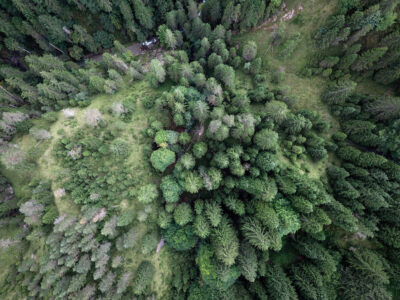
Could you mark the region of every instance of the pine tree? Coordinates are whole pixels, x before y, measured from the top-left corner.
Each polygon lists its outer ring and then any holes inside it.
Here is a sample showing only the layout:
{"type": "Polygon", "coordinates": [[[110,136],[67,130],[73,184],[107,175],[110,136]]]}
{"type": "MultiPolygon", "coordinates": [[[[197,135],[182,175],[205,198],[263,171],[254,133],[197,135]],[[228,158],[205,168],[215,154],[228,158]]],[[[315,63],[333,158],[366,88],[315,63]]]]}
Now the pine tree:
{"type": "Polygon", "coordinates": [[[134,281],[134,294],[139,295],[143,294],[150,283],[153,277],[155,270],[153,265],[148,261],[142,261],[142,262],[139,266],[136,273],[136,277],[134,281]]]}
{"type": "Polygon", "coordinates": [[[255,134],[253,139],[255,144],[261,148],[259,149],[266,150],[272,150],[272,151],[276,150],[278,139],[278,135],[276,132],[269,129],[263,129],[255,134]]]}
{"type": "Polygon", "coordinates": [[[222,218],[222,210],[220,205],[216,202],[212,201],[213,202],[207,202],[205,206],[205,214],[213,227],[217,227],[220,223],[222,218]]]}
{"type": "Polygon", "coordinates": [[[265,277],[265,283],[270,297],[275,300],[281,299],[290,300],[294,300],[298,299],[298,297],[290,279],[285,273],[281,266],[273,263],[267,265],[265,277]]]}
{"type": "Polygon", "coordinates": [[[214,72],[214,76],[219,80],[224,83],[225,86],[229,89],[233,89],[235,86],[235,72],[233,68],[227,65],[222,64],[218,64],[220,65],[217,65],[214,72]]]}
{"type": "Polygon", "coordinates": [[[99,285],[99,290],[104,293],[110,289],[114,283],[115,279],[115,275],[113,272],[109,271],[102,279],[99,285]]]}
{"type": "Polygon", "coordinates": [[[323,101],[330,105],[335,104],[340,104],[344,103],[347,98],[354,92],[356,85],[356,83],[351,81],[343,81],[335,84],[331,84],[325,91],[323,94],[323,101]]]}
{"type": "Polygon", "coordinates": [[[260,250],[264,251],[268,250],[269,246],[270,246],[269,235],[267,229],[264,227],[262,225],[257,219],[247,218],[244,222],[241,228],[241,230],[244,236],[249,243],[260,250]]]}
{"type": "Polygon", "coordinates": [[[206,218],[202,215],[198,215],[195,217],[194,224],[194,230],[195,234],[204,239],[205,238],[210,235],[210,226],[206,218]]]}
{"type": "Polygon", "coordinates": [[[217,258],[226,265],[229,266],[233,265],[239,253],[239,241],[236,233],[232,226],[226,218],[223,218],[219,225],[213,231],[211,236],[213,248],[215,252],[217,258]]]}
{"type": "Polygon", "coordinates": [[[238,257],[239,264],[242,275],[246,278],[246,280],[250,282],[254,282],[257,276],[257,270],[258,264],[256,252],[252,246],[247,243],[241,243],[240,248],[240,253],[238,257]]]}
{"type": "Polygon", "coordinates": [[[123,294],[126,290],[127,289],[130,282],[132,276],[130,272],[126,272],[121,275],[117,283],[117,294],[123,294]]]}
{"type": "Polygon", "coordinates": [[[135,17],[138,19],[140,24],[144,27],[149,30],[153,28],[154,24],[152,18],[153,18],[151,9],[145,5],[142,1],[143,0],[135,0],[133,1],[135,17]]]}
{"type": "Polygon", "coordinates": [[[193,220],[193,212],[191,207],[190,204],[186,203],[181,203],[175,208],[174,213],[174,219],[176,223],[177,224],[181,226],[185,225],[193,220]]]}
{"type": "Polygon", "coordinates": [[[113,238],[117,236],[117,232],[118,233],[116,228],[117,226],[118,217],[116,216],[114,216],[106,222],[105,223],[103,228],[101,232],[102,235],[107,236],[111,238],[113,238]]]}
{"type": "Polygon", "coordinates": [[[387,52],[388,48],[386,47],[382,47],[380,48],[376,48],[368,50],[362,53],[361,54],[355,62],[351,65],[352,70],[357,71],[363,71],[369,69],[387,52]]]}

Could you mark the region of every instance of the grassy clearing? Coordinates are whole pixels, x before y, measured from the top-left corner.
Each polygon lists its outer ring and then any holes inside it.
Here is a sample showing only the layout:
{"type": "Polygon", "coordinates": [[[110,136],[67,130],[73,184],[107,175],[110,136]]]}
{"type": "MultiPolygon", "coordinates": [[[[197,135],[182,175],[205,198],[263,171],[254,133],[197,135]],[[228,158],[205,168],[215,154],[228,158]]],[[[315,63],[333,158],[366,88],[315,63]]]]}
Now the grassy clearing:
{"type": "Polygon", "coordinates": [[[328,16],[332,13],[336,5],[336,1],[322,0],[319,1],[311,0],[300,1],[296,0],[286,0],[287,8],[287,12],[293,9],[295,10],[295,16],[290,20],[283,21],[286,27],[286,37],[290,37],[298,31],[301,35],[301,39],[293,54],[288,59],[283,59],[279,57],[279,47],[272,47],[270,41],[270,35],[276,29],[280,22],[280,16],[276,22],[268,22],[256,29],[233,36],[233,41],[241,44],[249,40],[255,41],[258,47],[258,53],[262,59],[267,69],[275,69],[279,67],[284,67],[287,73],[296,73],[311,60],[315,49],[313,37],[316,29],[320,27],[325,21],[328,16]],[[301,11],[299,8],[300,3],[303,8],[301,11]]]}
{"type": "MultiPolygon", "coordinates": [[[[309,64],[316,52],[315,44],[313,38],[316,30],[325,22],[327,17],[332,13],[336,5],[336,1],[323,0],[319,1],[309,0],[304,1],[291,0],[286,1],[287,7],[286,11],[279,16],[275,22],[267,22],[256,29],[233,36],[233,41],[243,46],[249,40],[256,42],[258,49],[258,56],[260,56],[263,62],[263,68],[270,82],[266,83],[268,87],[273,89],[278,88],[285,88],[289,93],[298,97],[298,100],[291,109],[297,110],[302,109],[309,109],[317,111],[324,119],[330,123],[331,128],[326,135],[329,136],[336,131],[339,127],[337,120],[331,115],[328,108],[320,99],[321,94],[327,83],[325,79],[316,77],[308,78],[299,75],[302,69],[309,64]],[[271,35],[282,22],[285,27],[286,38],[290,38],[296,33],[300,33],[301,39],[290,57],[284,58],[280,57],[281,46],[271,46],[271,35]],[[284,70],[285,74],[283,80],[277,84],[273,82],[272,75],[278,70],[284,70]],[[281,17],[293,10],[296,11],[292,19],[280,22],[281,17]]],[[[325,174],[325,170],[327,165],[335,161],[335,157],[331,154],[329,158],[318,162],[314,162],[310,159],[304,160],[299,160],[294,164],[313,178],[319,178],[325,174]]],[[[252,83],[251,77],[242,72],[236,72],[236,79],[238,88],[252,88],[252,83]]],[[[263,109],[263,105],[255,105],[254,110],[258,110],[263,109]]],[[[286,162],[289,161],[280,154],[279,158],[286,162]]]]}
{"type": "MultiPolygon", "coordinates": [[[[53,154],[54,143],[64,135],[60,133],[60,128],[68,135],[72,134],[77,128],[85,128],[84,116],[86,111],[90,109],[99,109],[108,125],[108,129],[119,128],[119,137],[128,142],[131,146],[129,157],[122,162],[116,163],[112,158],[104,164],[109,170],[128,169],[132,180],[137,189],[149,183],[157,183],[158,178],[152,175],[150,164],[145,154],[146,150],[150,147],[150,141],[142,136],[141,132],[149,126],[150,120],[161,120],[164,124],[168,124],[169,120],[167,116],[153,109],[146,109],[143,105],[143,98],[148,97],[154,98],[170,87],[168,85],[156,90],[151,88],[147,80],[135,82],[128,87],[113,95],[102,95],[96,96],[88,107],[83,109],[75,108],[75,116],[73,120],[67,120],[61,111],[58,120],[52,127],[51,131],[53,138],[52,142],[39,162],[44,175],[51,177],[63,171],[55,161],[53,154]],[[119,119],[108,113],[110,107],[114,103],[123,101],[126,97],[134,97],[136,101],[136,108],[131,117],[131,121],[121,123],[119,119]]],[[[145,234],[154,227],[156,212],[156,205],[152,205],[152,210],[147,222],[135,221],[134,228],[138,235],[138,241],[134,248],[125,251],[125,270],[131,272],[134,277],[138,267],[143,260],[148,260],[154,265],[156,272],[152,284],[152,290],[156,291],[158,295],[163,295],[168,289],[168,275],[170,271],[168,267],[169,252],[165,247],[157,254],[155,250],[148,254],[143,254],[141,248],[141,242],[145,234]]],[[[139,214],[146,206],[130,198],[128,199],[120,199],[120,207],[125,210],[131,210],[139,214]]],[[[72,199],[63,196],[62,200],[58,200],[57,205],[61,213],[73,213],[71,207],[75,206],[72,199]]],[[[59,188],[63,181],[55,181],[54,188],[59,188]]]]}
{"type": "MultiPolygon", "coordinates": [[[[132,144],[131,154],[125,163],[132,166],[133,175],[140,178],[142,182],[146,182],[153,181],[148,172],[150,166],[148,161],[144,159],[143,154],[144,142],[142,141],[140,132],[148,126],[148,119],[152,116],[157,119],[165,119],[162,115],[154,110],[148,110],[144,108],[141,100],[145,97],[155,97],[163,91],[161,89],[157,90],[152,89],[147,81],[144,80],[132,83],[128,88],[124,89],[113,95],[101,95],[95,96],[88,107],[84,108],[71,108],[76,115],[72,118],[67,118],[62,111],[58,112],[58,120],[50,126],[42,120],[34,120],[34,126],[48,129],[52,137],[49,141],[38,144],[30,135],[16,137],[13,142],[26,152],[33,147],[37,153],[37,158],[38,169],[33,171],[35,177],[46,178],[52,181],[52,187],[53,191],[61,187],[64,180],[56,180],[59,178],[65,178],[70,176],[69,172],[61,167],[57,162],[53,154],[54,146],[58,139],[65,135],[70,135],[78,128],[86,126],[84,122],[84,115],[87,110],[96,108],[103,112],[103,116],[108,123],[110,127],[115,126],[115,119],[106,113],[109,107],[115,102],[120,102],[129,96],[133,96],[137,101],[137,109],[133,112],[131,121],[124,126],[121,136],[132,144]]],[[[9,179],[15,188],[15,192],[18,197],[27,197],[26,187],[30,180],[30,176],[21,170],[10,170],[3,168],[3,172],[9,179]]],[[[60,199],[54,198],[60,214],[74,215],[78,213],[78,208],[69,196],[67,195],[60,199]]],[[[120,166],[110,164],[110,168],[119,168],[120,166]]],[[[128,204],[132,206],[133,202],[128,204]]]]}
{"type": "MultiPolygon", "coordinates": [[[[52,180],[52,192],[62,187],[64,182],[72,175],[68,170],[62,168],[54,155],[54,147],[60,138],[74,134],[79,128],[88,128],[84,121],[85,111],[92,109],[99,109],[108,125],[108,129],[112,129],[123,124],[118,135],[131,145],[131,154],[122,162],[116,163],[112,158],[104,164],[109,170],[128,169],[132,180],[137,189],[141,186],[152,182],[157,183],[158,178],[152,174],[150,164],[145,153],[151,146],[150,140],[142,136],[141,132],[149,126],[151,120],[160,120],[167,126],[170,118],[154,109],[145,109],[142,100],[146,97],[156,98],[165,90],[169,89],[171,85],[167,84],[158,89],[151,88],[147,80],[134,82],[114,95],[99,95],[94,97],[87,108],[71,108],[74,112],[74,118],[67,118],[62,111],[57,113],[58,117],[57,121],[50,125],[43,120],[34,120],[34,126],[47,129],[51,134],[51,140],[37,144],[31,135],[18,136],[12,141],[26,152],[35,147],[37,154],[37,168],[30,173],[23,172],[25,168],[13,170],[3,168],[4,173],[10,180],[18,197],[28,198],[30,193],[28,185],[32,177],[44,178],[52,180]],[[136,108],[132,115],[131,120],[127,122],[122,122],[108,112],[112,104],[116,102],[121,102],[128,97],[136,98],[136,108]]],[[[135,221],[134,228],[139,234],[137,245],[133,248],[126,251],[126,262],[125,269],[131,272],[133,276],[142,260],[150,260],[156,269],[156,271],[152,284],[152,288],[159,295],[164,295],[168,290],[168,280],[170,276],[168,247],[166,246],[157,254],[155,250],[149,254],[143,255],[141,249],[141,240],[148,230],[155,229],[156,209],[157,204],[153,204],[147,222],[135,221]]],[[[4,250],[0,248],[0,266],[4,266],[0,272],[0,278],[2,282],[7,274],[9,262],[16,261],[16,256],[20,255],[16,248],[22,245],[15,245],[4,250]]],[[[79,214],[79,208],[68,194],[60,198],[54,198],[60,214],[75,215],[79,214]]],[[[131,210],[137,213],[145,209],[145,205],[139,203],[130,197],[129,199],[119,199],[121,208],[131,210]]],[[[0,229],[0,238],[14,236],[11,232],[18,232],[18,227],[0,229]]]]}
{"type": "MultiPolygon", "coordinates": [[[[281,15],[276,22],[269,22],[254,30],[233,36],[233,41],[243,45],[250,40],[255,41],[258,47],[258,55],[262,58],[264,70],[270,75],[279,69],[283,69],[286,73],[283,80],[279,85],[271,83],[268,85],[273,88],[286,86],[290,87],[291,94],[298,96],[299,100],[294,107],[296,109],[306,108],[316,110],[329,122],[335,130],[338,126],[336,120],[331,116],[326,105],[321,102],[320,95],[326,84],[326,80],[319,78],[306,78],[299,76],[299,72],[309,63],[316,51],[313,38],[316,29],[322,25],[335,8],[336,2],[326,0],[316,1],[310,0],[301,2],[293,0],[286,1],[287,7],[287,11],[295,10],[295,16],[290,20],[284,21],[286,28],[286,37],[290,38],[294,34],[298,32],[302,35],[299,43],[291,56],[285,59],[280,57],[280,46],[273,47],[270,42],[271,35],[280,23],[281,15]],[[300,3],[303,9],[299,9],[300,3]]],[[[239,72],[238,80],[243,81],[243,75],[239,72]]]]}

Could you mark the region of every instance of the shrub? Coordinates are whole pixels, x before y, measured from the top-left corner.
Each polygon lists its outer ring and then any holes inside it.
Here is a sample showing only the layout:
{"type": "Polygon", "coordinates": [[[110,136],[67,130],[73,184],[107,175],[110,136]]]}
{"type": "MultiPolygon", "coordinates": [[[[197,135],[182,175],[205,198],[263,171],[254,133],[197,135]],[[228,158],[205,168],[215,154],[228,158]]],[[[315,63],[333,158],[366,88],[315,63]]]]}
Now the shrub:
{"type": "Polygon", "coordinates": [[[177,225],[173,225],[168,228],[164,235],[166,240],[171,247],[178,251],[185,251],[190,249],[194,247],[195,246],[198,239],[195,235],[193,231],[193,227],[190,225],[188,225],[181,227],[177,225]]]}
{"type": "Polygon", "coordinates": [[[130,147],[129,143],[119,137],[112,142],[110,146],[110,150],[113,155],[118,158],[124,158],[130,155],[130,147]]]}
{"type": "Polygon", "coordinates": [[[142,203],[150,203],[155,200],[158,196],[159,194],[157,188],[158,187],[154,184],[148,184],[146,185],[141,187],[138,194],[138,201],[142,203]]]}
{"type": "Polygon", "coordinates": [[[168,143],[167,131],[165,130],[161,130],[157,132],[154,139],[155,143],[157,143],[159,146],[166,145],[167,141],[168,143]]]}
{"type": "Polygon", "coordinates": [[[165,148],[160,148],[162,149],[155,150],[151,155],[150,160],[154,168],[162,172],[164,172],[166,168],[175,162],[175,154],[174,152],[170,150],[165,148]]]}
{"type": "Polygon", "coordinates": [[[257,44],[253,41],[248,41],[244,47],[242,52],[242,56],[244,60],[249,61],[253,60],[256,57],[257,53],[257,44]]]}
{"type": "Polygon", "coordinates": [[[254,139],[254,143],[258,146],[263,150],[275,150],[277,146],[278,140],[278,135],[276,132],[269,129],[263,129],[255,134],[254,139]]]}
{"type": "Polygon", "coordinates": [[[186,203],[181,203],[175,208],[174,215],[174,219],[177,224],[181,226],[185,225],[193,220],[193,212],[191,207],[190,204],[186,203]]]}
{"type": "Polygon", "coordinates": [[[197,142],[199,143],[194,144],[193,149],[193,154],[196,158],[200,158],[204,156],[206,153],[208,148],[206,143],[202,142],[197,142]]]}
{"type": "Polygon", "coordinates": [[[153,265],[148,261],[142,261],[142,262],[139,266],[136,273],[136,277],[134,281],[133,287],[134,294],[139,295],[144,294],[145,291],[151,282],[154,274],[155,273],[155,269],[153,265]]]}
{"type": "Polygon", "coordinates": [[[163,177],[161,181],[160,188],[162,190],[163,196],[166,202],[169,203],[174,203],[178,201],[179,197],[183,190],[182,188],[171,174],[167,176],[163,177]]]}
{"type": "Polygon", "coordinates": [[[152,232],[145,235],[142,240],[141,249],[142,253],[146,255],[147,254],[151,253],[152,251],[156,249],[159,239],[159,238],[156,232],[152,232]]]}
{"type": "Polygon", "coordinates": [[[153,108],[155,103],[155,99],[152,97],[144,97],[143,99],[142,97],[142,102],[143,106],[145,109],[149,109],[153,108]]]}
{"type": "Polygon", "coordinates": [[[46,121],[50,123],[53,123],[57,121],[58,120],[58,116],[57,112],[51,111],[49,112],[48,112],[42,115],[42,118],[46,121]]]}

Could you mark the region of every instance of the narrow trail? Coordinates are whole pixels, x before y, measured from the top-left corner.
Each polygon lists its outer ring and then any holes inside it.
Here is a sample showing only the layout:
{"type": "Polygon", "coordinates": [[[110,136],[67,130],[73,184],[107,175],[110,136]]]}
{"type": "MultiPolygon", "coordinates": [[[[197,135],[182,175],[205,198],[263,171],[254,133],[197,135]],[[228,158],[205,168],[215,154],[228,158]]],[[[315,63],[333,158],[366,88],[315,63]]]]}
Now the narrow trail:
{"type": "Polygon", "coordinates": [[[162,238],[158,244],[157,247],[156,253],[159,253],[164,245],[165,241],[163,238],[162,238]]]}
{"type": "MultiPolygon", "coordinates": [[[[157,53],[160,48],[158,48],[155,46],[151,48],[145,49],[140,42],[135,42],[133,43],[128,45],[124,48],[129,51],[135,56],[137,56],[142,55],[148,53],[155,52],[157,53]]],[[[102,59],[102,55],[105,53],[110,53],[111,51],[109,48],[101,53],[97,54],[89,55],[85,56],[85,59],[89,59],[97,61],[99,61],[102,59]]]]}
{"type": "Polygon", "coordinates": [[[296,16],[297,14],[303,10],[303,7],[301,3],[298,4],[297,9],[293,8],[290,10],[287,9],[285,1],[284,3],[283,1],[281,9],[277,14],[272,17],[268,19],[263,23],[258,26],[251,29],[253,31],[261,29],[266,30],[273,30],[278,27],[277,21],[282,22],[284,22],[290,20],[296,16]]]}

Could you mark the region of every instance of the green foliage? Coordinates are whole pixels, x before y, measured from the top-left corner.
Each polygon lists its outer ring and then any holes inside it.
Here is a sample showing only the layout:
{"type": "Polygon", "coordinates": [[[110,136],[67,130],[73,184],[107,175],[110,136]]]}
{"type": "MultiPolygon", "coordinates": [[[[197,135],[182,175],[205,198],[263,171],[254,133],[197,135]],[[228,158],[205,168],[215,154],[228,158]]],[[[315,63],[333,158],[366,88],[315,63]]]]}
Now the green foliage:
{"type": "Polygon", "coordinates": [[[210,233],[210,227],[209,223],[206,218],[202,215],[197,215],[195,218],[193,226],[194,226],[194,231],[196,235],[203,239],[207,237],[210,233]]]}
{"type": "Polygon", "coordinates": [[[241,228],[241,230],[243,235],[250,244],[255,247],[262,251],[267,251],[270,246],[269,232],[268,231],[266,227],[265,227],[256,219],[247,218],[244,222],[241,228]]]}
{"type": "Polygon", "coordinates": [[[175,162],[175,153],[170,150],[165,148],[160,148],[162,149],[155,150],[151,155],[150,160],[154,168],[162,172],[164,172],[166,168],[175,162]]]}
{"type": "Polygon", "coordinates": [[[164,237],[171,247],[178,251],[185,251],[190,249],[194,247],[196,243],[198,238],[194,234],[192,226],[190,225],[183,226],[171,225],[166,231],[164,237]]]}
{"type": "Polygon", "coordinates": [[[244,47],[243,48],[242,52],[242,56],[245,61],[251,61],[256,57],[257,53],[257,44],[253,41],[248,41],[244,47]]]}
{"type": "Polygon", "coordinates": [[[266,285],[269,295],[274,299],[285,299],[292,300],[299,299],[296,292],[289,277],[285,273],[281,266],[275,264],[271,264],[266,268],[265,281],[266,285]]]}
{"type": "Polygon", "coordinates": [[[246,243],[242,243],[240,246],[240,252],[238,258],[241,273],[245,277],[247,281],[252,282],[254,282],[257,276],[257,269],[258,265],[257,256],[256,252],[252,246],[246,243]]]}
{"type": "Polygon", "coordinates": [[[174,217],[175,223],[181,226],[183,226],[192,221],[193,219],[193,212],[191,206],[187,203],[181,203],[175,208],[174,213],[174,217]]]}
{"type": "Polygon", "coordinates": [[[195,143],[192,150],[193,154],[196,158],[200,158],[204,156],[206,154],[208,147],[207,149],[207,144],[203,142],[198,142],[200,143],[195,143]]]}
{"type": "Polygon", "coordinates": [[[185,179],[185,190],[193,194],[198,192],[203,186],[203,181],[201,177],[195,172],[188,172],[185,179]]]}
{"type": "Polygon", "coordinates": [[[138,194],[138,201],[142,203],[150,203],[154,201],[158,196],[159,195],[158,192],[157,186],[154,184],[147,184],[149,185],[142,186],[139,191],[138,194]]]}
{"type": "Polygon", "coordinates": [[[173,176],[169,175],[164,177],[163,176],[160,186],[161,191],[162,189],[163,196],[166,202],[169,203],[173,203],[178,201],[181,193],[184,192],[182,188],[173,176]]]}
{"type": "Polygon", "coordinates": [[[209,246],[201,245],[197,253],[196,259],[196,263],[199,268],[201,276],[205,283],[216,289],[220,290],[225,291],[233,284],[240,275],[240,270],[236,267],[220,266],[215,259],[212,251],[209,246]]]}
{"type": "Polygon", "coordinates": [[[152,279],[155,272],[154,266],[148,261],[142,261],[138,268],[136,272],[136,276],[133,284],[133,288],[134,294],[139,295],[144,294],[150,283],[152,279]]]}
{"type": "Polygon", "coordinates": [[[110,148],[111,153],[116,157],[120,158],[124,158],[130,155],[130,147],[129,143],[124,140],[120,138],[118,138],[111,143],[110,148]]]}
{"type": "Polygon", "coordinates": [[[226,219],[223,219],[217,227],[213,231],[211,237],[213,246],[215,253],[216,258],[228,266],[232,266],[234,264],[237,257],[239,253],[239,241],[237,235],[232,226],[226,219]]]}
{"type": "Polygon", "coordinates": [[[214,76],[224,84],[226,88],[231,89],[235,88],[235,72],[233,68],[227,65],[220,63],[215,68],[214,72],[214,76]]]}
{"type": "Polygon", "coordinates": [[[353,93],[356,86],[356,83],[355,83],[351,81],[344,81],[336,84],[332,84],[327,88],[322,96],[324,102],[328,104],[343,104],[347,98],[348,97],[353,93]]]}
{"type": "Polygon", "coordinates": [[[1,244],[2,248],[0,292],[5,298],[110,299],[165,297],[175,299],[391,299],[390,290],[398,291],[399,209],[398,205],[400,177],[398,130],[399,104],[396,85],[400,76],[396,1],[339,1],[338,6],[304,2],[292,22],[280,22],[268,39],[259,30],[249,31],[278,13],[283,1],[225,1],[209,0],[202,4],[191,1],[108,1],[33,1],[12,0],[3,5],[0,20],[3,64],[0,68],[2,110],[0,116],[2,170],[13,183],[5,188],[0,177],[1,244]],[[156,34],[165,52],[153,51],[151,56],[144,42],[137,58],[132,55],[138,45],[125,48],[132,41],[143,42],[156,34]],[[111,52],[105,51],[101,59],[86,60],[78,65],[68,59],[81,60],[115,45],[111,52]],[[96,103],[83,110],[97,93],[107,104],[96,103]],[[148,163],[139,159],[141,154],[159,173],[147,171],[148,163]],[[168,246],[160,252],[162,244],[155,222],[168,246]],[[134,90],[117,92],[135,80],[134,90]],[[324,20],[324,26],[318,29],[313,19],[324,20]],[[308,31],[315,33],[316,46],[311,42],[308,31]],[[318,93],[330,109],[318,102],[318,93]],[[159,182],[162,199],[157,203],[159,182]],[[135,274],[126,269],[139,266],[135,274]],[[148,91],[144,76],[153,88],[148,91]],[[77,105],[78,109],[57,110],[77,105]],[[43,176],[55,182],[40,181],[43,176]]]}
{"type": "Polygon", "coordinates": [[[255,134],[254,137],[254,143],[258,146],[263,150],[272,150],[272,151],[276,150],[278,141],[278,134],[275,132],[269,129],[263,129],[255,134]]]}

